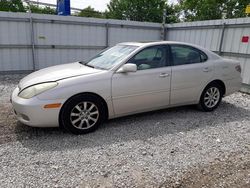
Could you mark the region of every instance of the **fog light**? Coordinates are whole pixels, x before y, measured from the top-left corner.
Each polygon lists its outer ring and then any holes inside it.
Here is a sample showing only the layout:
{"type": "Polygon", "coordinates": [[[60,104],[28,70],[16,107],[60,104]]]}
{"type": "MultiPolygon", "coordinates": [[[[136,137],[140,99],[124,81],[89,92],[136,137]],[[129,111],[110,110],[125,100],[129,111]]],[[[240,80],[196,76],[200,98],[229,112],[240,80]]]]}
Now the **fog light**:
{"type": "Polygon", "coordinates": [[[30,120],[28,116],[24,114],[20,114],[23,119],[27,121],[29,121],[30,120]]]}

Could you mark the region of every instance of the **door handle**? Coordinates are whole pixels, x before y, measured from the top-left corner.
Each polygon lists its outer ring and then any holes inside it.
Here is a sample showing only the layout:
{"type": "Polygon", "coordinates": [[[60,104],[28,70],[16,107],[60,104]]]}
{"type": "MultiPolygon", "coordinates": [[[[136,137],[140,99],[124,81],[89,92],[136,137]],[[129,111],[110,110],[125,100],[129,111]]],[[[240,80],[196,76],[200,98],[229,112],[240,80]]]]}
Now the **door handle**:
{"type": "Polygon", "coordinates": [[[209,67],[205,67],[203,70],[203,72],[210,72],[210,71],[209,67]]]}
{"type": "Polygon", "coordinates": [[[169,74],[167,73],[161,73],[159,77],[164,78],[169,76],[169,74]]]}

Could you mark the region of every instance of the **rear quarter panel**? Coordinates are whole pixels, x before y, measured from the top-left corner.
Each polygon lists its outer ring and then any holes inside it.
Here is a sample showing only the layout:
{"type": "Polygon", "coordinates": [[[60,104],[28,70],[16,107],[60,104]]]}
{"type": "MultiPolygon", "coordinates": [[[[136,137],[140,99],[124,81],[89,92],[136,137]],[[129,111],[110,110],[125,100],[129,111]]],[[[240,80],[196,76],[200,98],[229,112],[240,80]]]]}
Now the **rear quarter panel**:
{"type": "Polygon", "coordinates": [[[214,64],[215,68],[215,72],[214,74],[215,80],[217,79],[223,81],[225,85],[226,89],[226,94],[224,95],[229,95],[239,90],[242,82],[241,73],[236,70],[235,67],[241,63],[235,60],[227,59],[221,59],[214,62],[216,63],[214,64]]]}

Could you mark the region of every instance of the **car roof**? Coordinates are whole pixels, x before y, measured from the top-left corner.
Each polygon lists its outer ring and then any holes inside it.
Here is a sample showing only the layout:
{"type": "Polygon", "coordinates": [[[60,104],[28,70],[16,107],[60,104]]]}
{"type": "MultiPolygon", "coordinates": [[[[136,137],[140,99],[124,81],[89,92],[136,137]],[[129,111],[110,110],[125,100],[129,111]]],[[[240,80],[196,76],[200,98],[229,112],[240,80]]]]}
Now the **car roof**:
{"type": "Polygon", "coordinates": [[[140,42],[127,42],[119,43],[119,45],[126,45],[137,46],[141,48],[141,47],[143,48],[144,47],[148,47],[156,45],[173,44],[185,45],[196,48],[202,51],[207,54],[207,55],[211,57],[209,58],[216,59],[221,58],[220,56],[213,52],[209,50],[195,44],[187,43],[183,42],[171,41],[144,41],[140,42]]]}
{"type": "Polygon", "coordinates": [[[156,45],[167,44],[184,44],[192,46],[192,44],[184,43],[185,42],[170,41],[140,41],[136,42],[128,42],[118,43],[121,45],[127,45],[142,46],[156,45]]]}

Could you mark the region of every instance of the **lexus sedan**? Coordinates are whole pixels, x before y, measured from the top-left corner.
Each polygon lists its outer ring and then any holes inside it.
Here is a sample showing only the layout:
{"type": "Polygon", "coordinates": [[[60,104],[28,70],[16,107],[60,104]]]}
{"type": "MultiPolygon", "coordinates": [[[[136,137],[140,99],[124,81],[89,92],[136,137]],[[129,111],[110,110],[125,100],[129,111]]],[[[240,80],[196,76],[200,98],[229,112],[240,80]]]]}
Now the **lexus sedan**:
{"type": "Polygon", "coordinates": [[[78,62],[55,66],[43,69],[32,73],[22,79],[12,94],[11,101],[18,120],[24,124],[36,127],[62,127],[75,134],[79,134],[88,133],[97,129],[104,120],[143,112],[184,105],[196,105],[203,111],[212,111],[217,108],[221,101],[222,97],[229,95],[239,90],[241,83],[241,70],[240,63],[233,60],[225,59],[210,51],[195,45],[183,43],[167,41],[159,42],[137,42],[121,43],[116,45],[101,52],[87,62],[78,62]]]}

